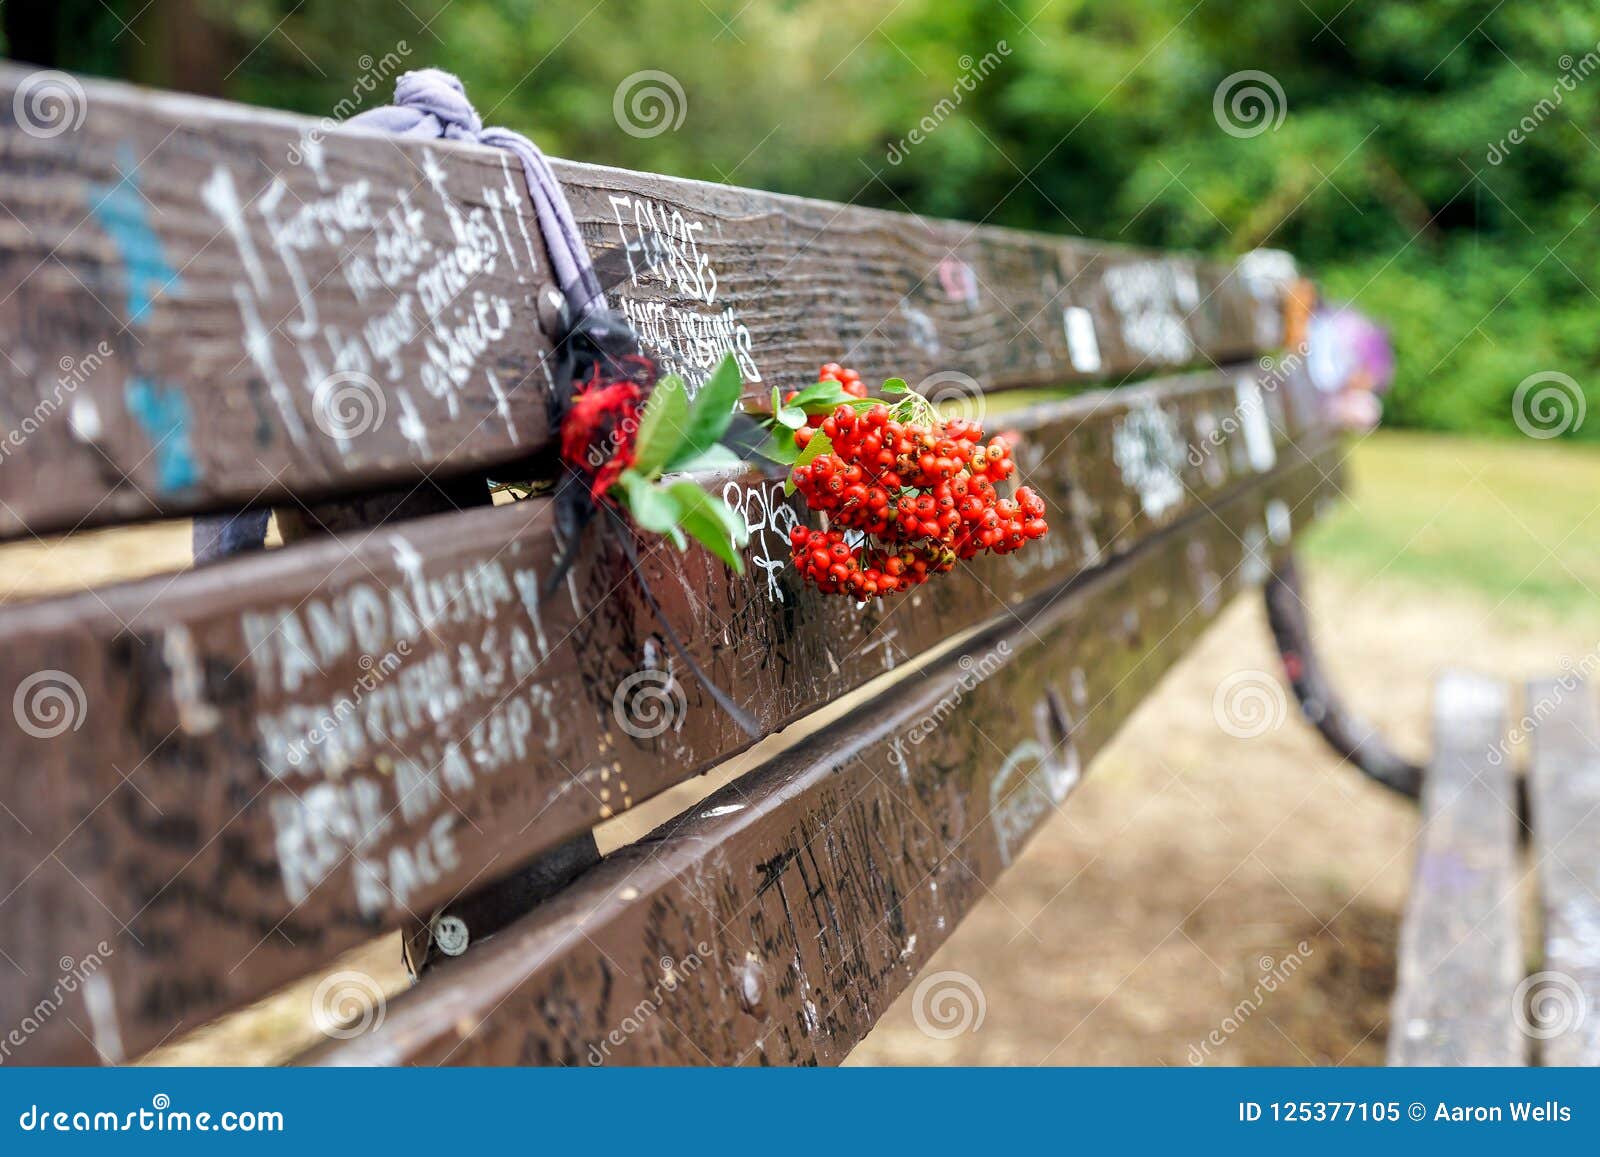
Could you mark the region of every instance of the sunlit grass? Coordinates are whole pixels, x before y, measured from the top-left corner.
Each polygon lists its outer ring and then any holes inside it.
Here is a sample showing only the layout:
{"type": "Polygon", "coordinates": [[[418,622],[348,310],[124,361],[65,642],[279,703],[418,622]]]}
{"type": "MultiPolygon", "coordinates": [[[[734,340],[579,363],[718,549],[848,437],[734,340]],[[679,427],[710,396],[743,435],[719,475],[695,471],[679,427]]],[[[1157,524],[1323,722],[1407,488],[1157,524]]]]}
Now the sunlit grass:
{"type": "Polygon", "coordinates": [[[1600,622],[1600,451],[1530,439],[1482,440],[1397,432],[1383,432],[1351,444],[1346,487],[1351,499],[1311,533],[1305,548],[1308,558],[1363,582],[1391,580],[1482,595],[1511,615],[1556,616],[1586,625],[1600,622]]]}

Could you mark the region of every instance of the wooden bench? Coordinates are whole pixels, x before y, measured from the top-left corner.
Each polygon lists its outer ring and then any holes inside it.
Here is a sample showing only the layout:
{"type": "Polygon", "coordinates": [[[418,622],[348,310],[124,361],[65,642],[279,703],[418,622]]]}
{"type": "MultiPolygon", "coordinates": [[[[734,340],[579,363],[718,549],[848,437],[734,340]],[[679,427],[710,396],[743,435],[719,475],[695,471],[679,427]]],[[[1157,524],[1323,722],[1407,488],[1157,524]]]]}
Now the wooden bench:
{"type": "Polygon", "coordinates": [[[1600,718],[1592,688],[1581,670],[1528,685],[1520,698],[1501,681],[1459,671],[1441,676],[1435,694],[1435,751],[1423,783],[1415,884],[1403,924],[1389,1047],[1391,1065],[1594,1065],[1600,1062],[1600,816],[1600,718]],[[1531,945],[1524,942],[1524,898],[1537,894],[1540,933],[1531,945]]]}
{"type": "Polygon", "coordinates": [[[1414,791],[1415,771],[1351,725],[1311,654],[1288,548],[1338,491],[1339,446],[1303,376],[1303,349],[1280,354],[1292,262],[1279,253],[1221,263],[562,162],[556,164],[597,265],[652,356],[695,383],[729,350],[739,358],[752,408],[843,358],[873,381],[895,374],[1015,435],[1020,471],[1048,502],[1053,532],[1033,550],[977,563],[896,602],[853,606],[804,589],[786,567],[786,531],[806,515],[777,480],[751,472],[710,479],[749,523],[746,573],[640,539],[658,617],[619,551],[595,539],[554,599],[540,585],[562,545],[548,499],[492,504],[489,481],[550,476],[545,389],[559,301],[522,181],[504,154],[481,146],[405,141],[275,113],[85,81],[82,120],[55,135],[29,134],[12,110],[25,71],[0,66],[0,145],[6,157],[0,398],[0,536],[15,539],[151,520],[274,508],[285,545],[178,572],[0,608],[0,803],[0,1026],[21,1025],[4,1058],[32,1063],[128,1061],[398,928],[422,977],[355,1032],[334,1031],[306,1062],[835,1063],[851,1049],[1066,795],[1126,717],[1239,590],[1266,582],[1296,688],[1329,738],[1393,787],[1414,791]],[[686,674],[664,641],[669,626],[769,736],[749,770],[646,837],[599,858],[594,827],[746,751],[752,743],[686,674]],[[1018,404],[1006,390],[1117,385],[1018,404]]]}

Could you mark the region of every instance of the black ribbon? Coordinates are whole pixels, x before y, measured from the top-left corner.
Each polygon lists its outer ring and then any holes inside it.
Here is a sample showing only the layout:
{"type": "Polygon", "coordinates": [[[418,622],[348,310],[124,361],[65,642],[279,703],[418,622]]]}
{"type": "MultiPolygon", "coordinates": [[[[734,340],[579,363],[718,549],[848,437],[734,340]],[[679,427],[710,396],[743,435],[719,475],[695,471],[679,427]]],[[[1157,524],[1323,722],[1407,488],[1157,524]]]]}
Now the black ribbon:
{"type": "MultiPolygon", "coordinates": [[[[763,737],[758,723],[712,680],[681,640],[654,595],[638,554],[634,528],[615,506],[594,500],[588,477],[564,461],[552,501],[561,552],[544,584],[546,598],[552,596],[572,570],[588,528],[603,511],[602,525],[619,544],[639,584],[639,588],[671,648],[717,705],[753,740],[763,737]]],[[[636,334],[625,316],[607,308],[591,308],[576,318],[558,343],[548,404],[550,427],[558,440],[578,383],[595,380],[637,379],[643,362],[636,334]]],[[[729,425],[734,438],[724,437],[743,456],[752,452],[762,432],[754,421],[741,414],[743,421],[729,425]]]]}

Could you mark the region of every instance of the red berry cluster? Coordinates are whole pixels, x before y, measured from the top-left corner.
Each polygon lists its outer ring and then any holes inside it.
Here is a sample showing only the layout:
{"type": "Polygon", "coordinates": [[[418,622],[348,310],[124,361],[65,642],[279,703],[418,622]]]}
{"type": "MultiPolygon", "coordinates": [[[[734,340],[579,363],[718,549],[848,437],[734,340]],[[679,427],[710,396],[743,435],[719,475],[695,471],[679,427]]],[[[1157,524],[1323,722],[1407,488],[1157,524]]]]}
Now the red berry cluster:
{"type": "MultiPolygon", "coordinates": [[[[999,436],[985,442],[982,427],[961,418],[940,421],[923,402],[923,420],[902,420],[888,404],[861,409],[842,404],[816,424],[832,448],[793,470],[793,481],[811,509],[828,514],[827,531],[796,527],[790,535],[793,560],[805,579],[823,592],[866,598],[907,590],[985,550],[1004,555],[1047,533],[1044,501],[1027,486],[1018,487],[1012,497],[1001,497],[994,484],[1012,476],[1014,465],[1008,443],[999,436]],[[846,531],[860,531],[866,538],[853,547],[846,531]]],[[[852,394],[860,376],[831,365],[824,368],[852,394]]]]}

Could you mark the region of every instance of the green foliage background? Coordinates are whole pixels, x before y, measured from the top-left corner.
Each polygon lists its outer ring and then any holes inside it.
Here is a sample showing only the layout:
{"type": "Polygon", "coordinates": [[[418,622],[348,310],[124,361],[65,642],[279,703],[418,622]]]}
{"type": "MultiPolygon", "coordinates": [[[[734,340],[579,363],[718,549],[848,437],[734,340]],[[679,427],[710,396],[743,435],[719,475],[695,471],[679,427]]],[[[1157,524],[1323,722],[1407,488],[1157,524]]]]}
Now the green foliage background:
{"type": "Polygon", "coordinates": [[[1600,440],[1600,300],[1594,282],[1600,247],[1600,14],[1588,0],[1497,5],[1456,0],[912,0],[896,4],[832,0],[383,0],[8,0],[8,19],[56,20],[55,65],[325,115],[354,92],[369,105],[389,95],[359,93],[365,60],[404,48],[405,67],[435,64],[460,73],[487,120],[523,129],[560,156],[882,206],[1128,242],[1235,254],[1263,244],[1292,250],[1332,296],[1352,300],[1392,326],[1401,356],[1388,422],[1448,430],[1510,432],[1512,391],[1533,372],[1563,371],[1586,389],[1591,416],[1571,436],[1600,440]],[[672,73],[687,95],[682,127],[647,139],[619,132],[612,99],[622,79],[644,68],[672,73]],[[1287,110],[1279,127],[1245,139],[1222,132],[1212,109],[1219,83],[1241,69],[1267,72],[1283,89],[1287,110]],[[1008,53],[899,165],[885,151],[955,91],[966,58],[980,59],[1004,42],[1008,53]],[[1532,128],[1521,145],[1507,139],[1525,117],[1532,128]]]}

